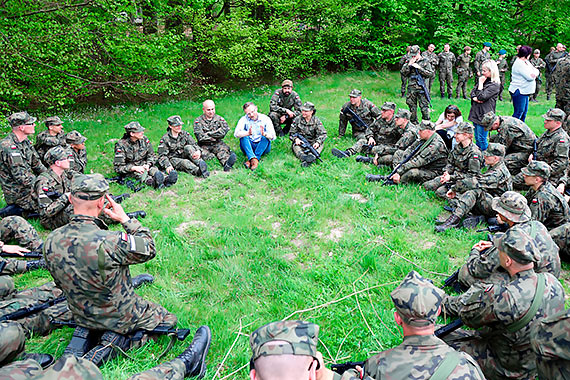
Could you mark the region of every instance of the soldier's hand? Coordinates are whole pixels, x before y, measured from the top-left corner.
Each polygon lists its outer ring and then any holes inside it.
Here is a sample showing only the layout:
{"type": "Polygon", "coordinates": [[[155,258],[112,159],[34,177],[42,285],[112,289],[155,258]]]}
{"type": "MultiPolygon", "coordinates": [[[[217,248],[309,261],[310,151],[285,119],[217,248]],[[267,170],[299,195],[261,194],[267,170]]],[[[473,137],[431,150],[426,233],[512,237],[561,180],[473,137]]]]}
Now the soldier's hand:
{"type": "Polygon", "coordinates": [[[282,124],[284,123],[286,119],[286,115],[284,115],[280,117],[280,123],[282,124]]]}
{"type": "Polygon", "coordinates": [[[565,185],[561,183],[561,184],[558,185],[556,189],[561,193],[559,194],[564,194],[565,190],[565,185]]]}
{"type": "Polygon", "coordinates": [[[300,145],[299,146],[303,143],[302,142],[299,138],[295,138],[294,144],[296,145],[300,145]]]}
{"type": "Polygon", "coordinates": [[[22,256],[24,256],[24,254],[22,253],[29,252],[31,251],[27,249],[19,246],[17,245],[3,245],[2,248],[2,252],[6,253],[15,254],[22,256]]]}
{"type": "Polygon", "coordinates": [[[446,194],[447,198],[448,198],[452,199],[456,197],[456,192],[453,190],[449,190],[446,194]]]}
{"type": "Polygon", "coordinates": [[[375,154],[374,158],[373,159],[373,164],[377,166],[378,166],[378,162],[379,154],[375,154]]]}
{"type": "Polygon", "coordinates": [[[112,197],[107,193],[105,196],[108,202],[103,210],[104,213],[111,219],[122,224],[128,222],[129,218],[123,209],[121,205],[114,201],[112,197]]]}
{"type": "Polygon", "coordinates": [[[313,144],[313,148],[316,149],[318,149],[320,145],[319,144],[318,142],[317,142],[313,144]]]}
{"type": "Polygon", "coordinates": [[[287,116],[290,118],[293,118],[295,115],[292,111],[287,109],[286,112],[287,112],[287,116]]]}
{"type": "Polygon", "coordinates": [[[201,154],[200,150],[197,150],[191,155],[192,159],[196,159],[194,160],[200,159],[201,155],[201,154]]]}
{"type": "Polygon", "coordinates": [[[167,168],[166,169],[166,173],[168,174],[173,170],[175,169],[171,166],[167,168]]]}
{"type": "Polygon", "coordinates": [[[370,137],[368,141],[368,145],[373,146],[375,146],[376,142],[375,142],[374,138],[370,137]]]}
{"type": "Polygon", "coordinates": [[[391,178],[391,179],[394,183],[399,184],[400,182],[401,177],[400,176],[398,173],[395,173],[391,178]]]}
{"type": "Polygon", "coordinates": [[[489,241],[481,240],[473,246],[473,249],[475,249],[481,252],[482,251],[491,247],[492,245],[493,247],[493,243],[489,241]]]}
{"type": "Polygon", "coordinates": [[[139,174],[143,174],[145,171],[145,170],[144,166],[140,166],[136,165],[137,166],[132,166],[131,171],[135,172],[139,174]]]}
{"type": "MultiPolygon", "coordinates": [[[[334,377],[334,372],[326,367],[324,364],[324,362],[322,354],[318,351],[317,352],[317,357],[319,365],[319,369],[317,370],[316,371],[316,380],[332,380],[334,377]]],[[[316,367],[316,363],[312,365],[316,367]]]]}
{"type": "Polygon", "coordinates": [[[450,175],[447,171],[445,172],[444,172],[440,178],[440,183],[443,184],[450,181],[450,175]]]}
{"type": "Polygon", "coordinates": [[[531,153],[528,158],[528,163],[531,163],[533,160],[533,156],[531,153]]]}

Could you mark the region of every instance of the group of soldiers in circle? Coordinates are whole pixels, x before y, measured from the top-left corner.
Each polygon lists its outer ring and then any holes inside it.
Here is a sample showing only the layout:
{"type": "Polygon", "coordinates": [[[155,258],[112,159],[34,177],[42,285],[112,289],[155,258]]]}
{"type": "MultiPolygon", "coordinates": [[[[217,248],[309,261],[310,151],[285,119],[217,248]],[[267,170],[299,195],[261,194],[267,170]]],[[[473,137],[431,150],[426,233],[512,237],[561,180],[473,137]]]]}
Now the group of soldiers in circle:
{"type": "MultiPolygon", "coordinates": [[[[389,176],[367,175],[368,180],[392,184],[419,183],[449,201],[450,217],[437,221],[436,232],[486,222],[503,230],[491,240],[475,243],[466,263],[458,270],[455,286],[461,293],[452,297],[412,270],[391,294],[395,306],[394,321],[403,328],[404,342],[338,374],[326,368],[317,347],[318,326],[304,321],[273,322],[258,329],[251,335],[251,379],[311,379],[450,378],[497,379],[564,378],[570,374],[569,312],[564,311],[564,291],[560,283],[560,258],[570,256],[570,209],[564,195],[569,165],[568,117],[563,109],[550,109],[543,115],[546,132],[538,138],[522,120],[490,113],[484,114],[484,128],[496,132],[484,153],[473,142],[473,125],[459,121],[450,153],[434,122],[425,119],[415,126],[413,112],[386,101],[379,109],[354,88],[339,115],[339,136],[344,136],[350,122],[356,143],[346,150],[333,149],[332,155],[345,159],[359,153],[357,161],[393,168],[389,176]],[[460,329],[436,337],[436,319],[441,312],[459,319],[472,330],[460,329]],[[526,198],[512,188],[527,190],[526,198]]],[[[157,252],[150,231],[129,215],[109,192],[109,183],[101,174],[84,174],[86,162],[85,139],[77,130],[64,135],[59,117],[46,119],[47,130],[38,135],[35,148],[28,137],[34,134],[36,119],[23,111],[9,116],[12,132],[0,142],[0,183],[8,206],[2,210],[0,229],[2,243],[17,240],[20,246],[2,244],[2,252],[17,255],[42,250],[43,261],[0,260],[0,309],[8,321],[0,322],[0,375],[12,378],[55,378],[64,372],[80,378],[102,378],[97,366],[117,355],[113,347],[125,350],[142,345],[155,334],[184,335],[175,315],[133,293],[135,288],[153,279],[149,274],[131,278],[129,265],[153,260],[157,252]],[[25,338],[29,333],[44,335],[62,325],[76,327],[70,344],[55,365],[49,355],[23,354],[25,338]],[[55,281],[36,288],[17,292],[9,275],[40,267],[47,268],[55,281]],[[43,242],[25,218],[38,216],[44,228],[55,230],[43,242]],[[17,317],[12,314],[42,302],[48,307],[17,317]],[[120,223],[125,232],[106,230],[107,223],[120,223]]],[[[158,188],[175,185],[180,171],[203,177],[209,176],[206,160],[216,157],[225,171],[231,170],[238,158],[223,141],[230,127],[215,111],[214,101],[203,102],[203,114],[194,121],[195,142],[177,114],[167,119],[167,132],[158,143],[158,158],[140,123],[135,121],[125,125],[125,135],[115,145],[114,169],[123,178],[131,177],[144,184],[158,188]]],[[[258,113],[256,104],[248,102],[234,132],[245,158],[244,166],[255,171],[262,156],[270,152],[272,140],[289,133],[293,152],[305,167],[319,159],[327,134],[311,102],[302,103],[290,80],[285,80],[271,98],[269,116],[258,113]]],[[[138,379],[155,378],[178,379],[190,376],[204,377],[211,333],[207,326],[199,327],[189,347],[176,358],[133,377],[138,379]]],[[[444,113],[456,112],[449,106],[444,113]]]]}

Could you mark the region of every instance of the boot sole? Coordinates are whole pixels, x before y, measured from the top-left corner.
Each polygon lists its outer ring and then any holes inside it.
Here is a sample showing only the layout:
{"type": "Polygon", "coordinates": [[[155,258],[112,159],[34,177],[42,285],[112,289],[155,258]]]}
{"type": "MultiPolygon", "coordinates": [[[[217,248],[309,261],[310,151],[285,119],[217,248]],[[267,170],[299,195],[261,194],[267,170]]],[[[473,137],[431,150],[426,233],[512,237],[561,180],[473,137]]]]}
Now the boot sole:
{"type": "Polygon", "coordinates": [[[336,157],[341,158],[345,158],[349,157],[349,155],[338,149],[335,148],[331,150],[331,154],[336,157]]]}
{"type": "MultiPolygon", "coordinates": [[[[206,357],[209,350],[210,345],[211,341],[211,332],[210,328],[206,326],[207,327],[208,337],[208,341],[205,349],[200,360],[200,372],[197,374],[193,376],[195,376],[199,379],[203,378],[206,372],[207,366],[205,362],[206,357]]],[[[189,376],[192,377],[192,375],[189,376]]]]}
{"type": "Polygon", "coordinates": [[[224,165],[224,171],[228,171],[232,168],[235,163],[237,159],[237,157],[234,152],[232,152],[229,157],[227,161],[224,165]]]}

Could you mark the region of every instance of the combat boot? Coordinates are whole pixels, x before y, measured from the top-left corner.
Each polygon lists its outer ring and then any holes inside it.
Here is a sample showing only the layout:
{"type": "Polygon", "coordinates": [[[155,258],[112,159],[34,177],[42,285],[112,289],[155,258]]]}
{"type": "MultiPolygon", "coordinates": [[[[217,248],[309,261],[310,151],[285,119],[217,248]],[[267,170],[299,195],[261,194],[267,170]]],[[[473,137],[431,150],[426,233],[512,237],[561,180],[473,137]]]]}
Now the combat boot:
{"type": "Polygon", "coordinates": [[[164,175],[162,172],[158,171],[153,175],[154,182],[153,187],[158,188],[162,188],[164,185],[164,175]]]}
{"type": "Polygon", "coordinates": [[[333,148],[331,151],[332,155],[339,158],[346,158],[350,156],[351,155],[347,152],[349,151],[343,151],[336,148],[333,148]]]}
{"type": "Polygon", "coordinates": [[[311,165],[311,164],[315,162],[316,158],[314,155],[310,154],[304,154],[302,155],[301,156],[301,166],[303,167],[307,167],[311,165]]]}
{"type": "Polygon", "coordinates": [[[137,218],[145,218],[146,216],[146,212],[143,210],[139,210],[141,211],[138,211],[126,213],[127,215],[130,219],[137,218]]]}
{"type": "Polygon", "coordinates": [[[237,159],[236,154],[233,152],[232,151],[229,157],[226,161],[223,166],[223,170],[226,172],[230,171],[230,170],[233,166],[235,163],[237,159]]]}
{"type": "Polygon", "coordinates": [[[476,215],[478,216],[472,216],[466,217],[462,224],[463,228],[473,229],[475,228],[486,220],[484,216],[480,215],[476,215]]]}
{"type": "Polygon", "coordinates": [[[46,263],[44,259],[40,259],[40,260],[27,261],[26,264],[26,271],[31,271],[39,269],[46,269],[47,267],[46,263]]]}
{"type": "Polygon", "coordinates": [[[148,274],[144,273],[131,278],[131,285],[136,289],[147,283],[153,283],[154,279],[153,275],[148,274]]]}
{"type": "Polygon", "coordinates": [[[177,357],[185,363],[185,377],[196,377],[200,378],[204,377],[206,370],[206,365],[205,360],[211,341],[211,332],[208,326],[202,326],[198,328],[190,345],[185,351],[177,357]]]}
{"type": "Polygon", "coordinates": [[[550,99],[550,94],[547,94],[546,98],[548,102],[550,99]]]}
{"type": "Polygon", "coordinates": [[[355,160],[357,161],[355,162],[369,163],[373,163],[373,158],[371,157],[362,156],[358,155],[360,156],[356,156],[355,160]]]}
{"type": "Polygon", "coordinates": [[[441,92],[440,94],[442,100],[443,98],[444,100],[445,96],[444,92],[441,92]]]}
{"type": "Polygon", "coordinates": [[[435,231],[438,232],[443,232],[449,229],[458,227],[460,222],[460,218],[459,217],[455,215],[451,215],[442,225],[435,226],[435,231]]]}
{"type": "Polygon", "coordinates": [[[366,181],[371,182],[378,182],[383,181],[387,178],[384,176],[380,175],[366,174],[366,181]]]}
{"type": "Polygon", "coordinates": [[[39,363],[43,370],[44,369],[45,369],[54,363],[54,359],[52,355],[48,354],[36,353],[24,353],[21,358],[21,360],[25,360],[30,359],[34,360],[39,363]]]}
{"type": "Polygon", "coordinates": [[[203,160],[199,160],[198,165],[200,173],[200,174],[203,178],[207,178],[210,174],[207,167],[207,163],[203,160]]]}
{"type": "Polygon", "coordinates": [[[173,185],[177,182],[178,178],[178,174],[176,170],[171,170],[167,177],[164,180],[164,185],[165,187],[169,187],[173,185]]]}

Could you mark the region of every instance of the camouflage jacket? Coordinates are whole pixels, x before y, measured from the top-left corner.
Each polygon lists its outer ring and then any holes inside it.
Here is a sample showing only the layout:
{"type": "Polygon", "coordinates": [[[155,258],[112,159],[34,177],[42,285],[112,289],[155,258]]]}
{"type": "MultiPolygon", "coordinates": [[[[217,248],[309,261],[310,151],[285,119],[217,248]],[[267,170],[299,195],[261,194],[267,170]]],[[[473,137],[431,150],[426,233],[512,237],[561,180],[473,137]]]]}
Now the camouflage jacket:
{"type": "Polygon", "coordinates": [[[282,89],[277,89],[272,96],[270,100],[270,111],[279,114],[280,116],[286,114],[286,109],[294,112],[296,116],[300,115],[300,109],[302,105],[301,99],[297,93],[293,91],[287,96],[285,96],[282,89]]]}
{"type": "Polygon", "coordinates": [[[78,151],[70,147],[68,150],[70,154],[70,171],[77,173],[84,173],[86,168],[87,160],[87,156],[86,149],[82,149],[78,151]]]}
{"type": "Polygon", "coordinates": [[[476,176],[480,173],[484,163],[483,154],[474,142],[465,147],[458,143],[450,152],[447,159],[447,164],[444,170],[448,172],[453,182],[463,178],[476,176]]]}
{"type": "Polygon", "coordinates": [[[504,192],[512,190],[512,180],[511,175],[506,166],[504,160],[500,160],[498,163],[490,167],[485,173],[472,177],[467,178],[457,181],[455,187],[455,191],[459,193],[463,193],[469,190],[480,189],[494,197],[502,195],[504,192]]]}
{"type": "Polygon", "coordinates": [[[570,100],[570,56],[568,56],[559,62],[557,66],[556,70],[553,75],[554,75],[556,86],[556,95],[557,99],[561,99],[570,100]]]}
{"type": "Polygon", "coordinates": [[[64,172],[60,178],[51,168],[38,176],[34,185],[34,196],[38,203],[41,224],[48,229],[55,229],[67,223],[73,210],[68,197],[65,193],[69,192],[71,187],[71,180],[64,172]],[[56,193],[50,195],[47,193],[56,193]]]}
{"type": "Polygon", "coordinates": [[[544,161],[550,165],[551,169],[550,181],[556,187],[561,183],[566,184],[567,180],[567,173],[569,162],[569,156],[568,158],[570,144],[569,141],[570,138],[562,127],[552,131],[547,130],[539,138],[537,142],[537,160],[544,161]]]}
{"type": "Polygon", "coordinates": [[[19,142],[14,133],[10,133],[9,135],[0,141],[0,183],[5,200],[7,204],[17,204],[22,207],[29,210],[34,210],[36,207],[31,198],[32,187],[35,177],[46,170],[37,153],[28,139],[19,142]],[[20,204],[23,202],[27,204],[20,204]]]}
{"type": "MultiPolygon", "coordinates": [[[[405,163],[398,169],[397,173],[401,175],[407,171],[414,168],[420,168],[442,172],[444,167],[446,166],[448,153],[447,148],[444,142],[438,134],[434,132],[434,134],[427,140],[419,140],[414,144],[408,147],[404,153],[404,158],[410,154],[419,144],[423,144],[427,142],[427,145],[412,157],[409,161],[405,163]]],[[[394,166],[400,163],[394,162],[394,166]]]]}
{"type": "Polygon", "coordinates": [[[412,122],[408,121],[399,139],[395,144],[391,145],[387,145],[384,147],[383,154],[393,154],[397,151],[404,151],[413,144],[417,140],[419,139],[418,130],[416,126],[412,122]]]}
{"type": "Polygon", "coordinates": [[[405,63],[401,69],[401,74],[408,77],[408,91],[412,90],[419,91],[424,89],[419,85],[417,77],[419,75],[425,79],[433,77],[435,75],[435,71],[432,65],[428,59],[423,57],[415,63],[419,66],[419,68],[411,66],[410,67],[409,60],[405,62],[405,63]]]}
{"type": "Polygon", "coordinates": [[[426,50],[421,54],[424,59],[428,60],[432,68],[433,72],[431,76],[431,77],[435,77],[435,70],[438,68],[439,64],[439,59],[437,54],[433,52],[430,52],[426,50]]]}
{"type": "MultiPolygon", "coordinates": [[[[532,65],[537,69],[540,71],[546,67],[546,65],[545,61],[541,58],[534,58],[534,57],[529,60],[532,65]]],[[[539,73],[539,77],[540,79],[540,75],[539,73]]]]}
{"type": "Polygon", "coordinates": [[[153,150],[151,143],[147,137],[143,135],[143,138],[134,142],[129,138],[119,140],[115,145],[114,170],[120,175],[126,175],[131,173],[131,168],[134,166],[139,166],[147,164],[150,166],[154,165],[156,161],[156,156],[153,150]]]}
{"type": "Polygon", "coordinates": [[[44,130],[36,136],[36,141],[34,147],[40,158],[43,163],[45,153],[51,148],[57,146],[67,147],[66,138],[65,140],[66,134],[61,132],[55,136],[51,136],[48,130],[44,130]]]}
{"type": "Polygon", "coordinates": [[[467,379],[485,379],[478,364],[472,357],[465,353],[456,351],[440,339],[432,335],[421,336],[414,335],[404,337],[403,343],[396,347],[369,358],[364,365],[365,374],[376,380],[386,379],[413,380],[426,380],[430,379],[440,364],[448,355],[456,352],[459,356],[459,364],[446,379],[454,380],[467,379]]]}
{"type": "Polygon", "coordinates": [[[489,52],[484,52],[486,51],[482,50],[478,52],[477,52],[475,56],[474,63],[475,74],[479,73],[480,76],[481,71],[481,67],[484,61],[492,59],[491,58],[489,52]]]}
{"type": "Polygon", "coordinates": [[[543,273],[546,284],[544,293],[539,295],[541,299],[541,304],[536,314],[528,324],[515,331],[509,331],[509,327],[521,319],[529,310],[536,291],[539,278],[533,269],[529,269],[518,273],[511,277],[509,282],[498,284],[475,283],[466,293],[459,296],[447,298],[445,302],[459,302],[459,315],[466,325],[472,328],[480,329],[477,335],[486,342],[486,347],[496,359],[496,378],[525,378],[534,371],[536,367],[534,354],[530,347],[530,332],[532,327],[543,318],[554,314],[564,309],[564,289],[558,280],[549,273],[543,273]]]}
{"type": "Polygon", "coordinates": [[[519,153],[532,153],[534,148],[533,145],[537,137],[533,131],[522,121],[516,118],[508,116],[499,116],[500,124],[496,135],[493,135],[490,140],[495,143],[499,143],[505,146],[506,150],[506,154],[519,153]]]}
{"type": "Polygon", "coordinates": [[[471,60],[471,56],[466,54],[467,53],[464,53],[460,55],[459,54],[456,64],[458,74],[463,74],[468,73],[470,77],[471,73],[471,69],[470,66],[471,60]]]}
{"type": "Polygon", "coordinates": [[[567,349],[570,345],[570,309],[548,317],[538,322],[533,328],[531,332],[531,343],[538,359],[539,373],[540,378],[549,379],[567,379],[570,372],[570,350],[567,349]]]}
{"type": "Polygon", "coordinates": [[[210,121],[203,114],[194,120],[194,132],[198,145],[205,145],[214,144],[220,141],[225,137],[229,130],[229,126],[224,118],[216,114],[210,121]]]}
{"type": "Polygon", "coordinates": [[[314,144],[315,142],[322,146],[324,141],[327,137],[327,133],[322,123],[318,117],[312,116],[308,122],[304,119],[302,115],[298,115],[293,121],[291,128],[289,137],[291,141],[295,140],[292,134],[299,134],[305,137],[309,143],[314,144]]]}
{"type": "Polygon", "coordinates": [[[505,74],[509,67],[506,59],[504,58],[500,59],[499,58],[496,62],[498,67],[499,73],[499,75],[502,77],[500,78],[504,78],[505,74]]]}
{"type": "MultiPolygon", "coordinates": [[[[45,241],[43,251],[49,270],[59,288],[62,289],[68,301],[68,305],[78,325],[89,329],[110,330],[123,334],[131,332],[133,324],[148,316],[149,302],[136,295],[132,286],[129,265],[147,262],[155,257],[156,251],[149,229],[144,227],[135,219],[131,219],[122,225],[126,232],[116,231],[108,231],[106,226],[100,219],[83,215],[73,215],[68,224],[52,232],[45,241]]],[[[157,318],[154,322],[154,328],[161,321],[157,318]]],[[[148,324],[152,327],[153,321],[149,319],[148,324]]]]}
{"type": "Polygon", "coordinates": [[[401,57],[399,61],[399,64],[400,70],[406,62],[410,59],[410,56],[408,52],[401,57]]]}
{"type": "MultiPolygon", "coordinates": [[[[351,104],[350,102],[346,102],[342,107],[341,111],[341,115],[345,115],[347,119],[350,117],[342,112],[342,111],[349,107],[359,116],[368,127],[381,115],[380,109],[370,101],[362,97],[360,106],[356,107],[351,104]]],[[[343,124],[343,119],[341,116],[339,127],[339,134],[344,135],[346,128],[346,120],[343,124]]],[[[365,130],[359,126],[352,125],[353,131],[358,131],[365,132],[365,130]]]]}
{"type": "Polygon", "coordinates": [[[438,54],[438,62],[440,73],[450,72],[451,73],[452,72],[456,62],[456,58],[454,53],[450,51],[451,52],[446,52],[444,51],[438,54]]]}
{"type": "Polygon", "coordinates": [[[570,210],[568,204],[561,193],[547,180],[538,190],[531,189],[527,192],[526,197],[527,201],[532,213],[532,218],[543,223],[548,230],[550,230],[563,224],[570,220],[570,210]]]}
{"type": "Polygon", "coordinates": [[[170,162],[169,158],[177,158],[190,159],[190,156],[195,152],[200,150],[198,145],[191,136],[189,132],[182,130],[177,137],[172,136],[170,129],[161,139],[157,151],[159,156],[158,161],[159,166],[165,168],[174,166],[170,162]]]}
{"type": "Polygon", "coordinates": [[[562,52],[554,51],[550,53],[545,57],[547,68],[547,69],[550,73],[554,73],[554,71],[558,69],[558,63],[566,57],[568,56],[568,53],[565,51],[562,52]]]}
{"type": "Polygon", "coordinates": [[[367,130],[365,135],[368,140],[371,136],[375,140],[376,144],[382,143],[383,144],[392,144],[396,143],[402,134],[402,129],[396,126],[394,116],[391,120],[387,121],[380,117],[370,124],[367,130]]]}

